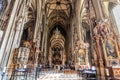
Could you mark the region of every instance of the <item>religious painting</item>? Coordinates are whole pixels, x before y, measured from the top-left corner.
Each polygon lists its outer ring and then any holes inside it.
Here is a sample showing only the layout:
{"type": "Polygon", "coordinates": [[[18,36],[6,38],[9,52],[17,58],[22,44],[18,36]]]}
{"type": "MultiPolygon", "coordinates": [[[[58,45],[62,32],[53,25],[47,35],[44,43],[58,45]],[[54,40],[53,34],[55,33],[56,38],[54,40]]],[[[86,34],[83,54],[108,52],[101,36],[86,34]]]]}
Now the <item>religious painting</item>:
{"type": "Polygon", "coordinates": [[[79,52],[78,57],[79,55],[78,59],[81,65],[85,65],[86,61],[85,63],[86,54],[84,49],[79,49],[79,52]]]}
{"type": "Polygon", "coordinates": [[[117,54],[115,46],[115,43],[111,40],[108,39],[105,44],[105,45],[107,56],[109,59],[117,58],[117,54]]]}

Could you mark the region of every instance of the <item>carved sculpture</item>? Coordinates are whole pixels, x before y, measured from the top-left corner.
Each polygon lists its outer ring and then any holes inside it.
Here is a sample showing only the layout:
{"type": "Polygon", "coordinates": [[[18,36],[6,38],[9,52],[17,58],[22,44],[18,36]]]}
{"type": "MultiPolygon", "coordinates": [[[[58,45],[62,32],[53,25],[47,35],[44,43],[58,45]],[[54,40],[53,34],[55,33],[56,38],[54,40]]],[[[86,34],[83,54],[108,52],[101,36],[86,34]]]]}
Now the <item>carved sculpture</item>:
{"type": "Polygon", "coordinates": [[[30,42],[33,38],[33,33],[31,27],[29,27],[28,30],[28,39],[30,42]]]}

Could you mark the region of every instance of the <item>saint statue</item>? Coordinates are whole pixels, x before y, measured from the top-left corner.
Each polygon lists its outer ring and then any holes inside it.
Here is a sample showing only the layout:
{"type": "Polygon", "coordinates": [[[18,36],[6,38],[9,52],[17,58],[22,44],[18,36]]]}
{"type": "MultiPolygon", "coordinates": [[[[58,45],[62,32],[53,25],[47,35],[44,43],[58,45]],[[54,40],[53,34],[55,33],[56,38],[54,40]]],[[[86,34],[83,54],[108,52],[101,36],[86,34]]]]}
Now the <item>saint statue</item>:
{"type": "Polygon", "coordinates": [[[28,40],[32,40],[33,36],[33,33],[31,27],[28,27],[28,40]]]}

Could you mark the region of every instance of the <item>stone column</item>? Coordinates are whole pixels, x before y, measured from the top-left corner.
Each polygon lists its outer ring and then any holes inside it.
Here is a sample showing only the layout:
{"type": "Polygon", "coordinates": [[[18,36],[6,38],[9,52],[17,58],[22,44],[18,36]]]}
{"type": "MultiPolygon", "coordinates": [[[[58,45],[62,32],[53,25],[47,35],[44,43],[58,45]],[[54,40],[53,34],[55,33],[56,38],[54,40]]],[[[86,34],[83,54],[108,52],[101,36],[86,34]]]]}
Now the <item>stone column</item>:
{"type": "Polygon", "coordinates": [[[102,53],[101,53],[100,40],[100,36],[96,36],[96,45],[97,49],[96,47],[97,51],[97,54],[98,58],[97,62],[98,60],[97,64],[99,68],[98,70],[99,70],[98,76],[98,80],[106,80],[106,76],[105,67],[103,63],[102,53]]]}
{"type": "Polygon", "coordinates": [[[82,63],[78,62],[78,49],[75,49],[75,70],[77,70],[79,66],[79,64],[80,64],[82,63]]]}
{"type": "Polygon", "coordinates": [[[6,32],[4,36],[3,42],[2,43],[0,52],[2,56],[0,56],[0,61],[2,61],[2,63],[0,63],[1,66],[2,64],[2,66],[6,65],[7,60],[6,62],[3,62],[3,61],[8,59],[9,56],[7,56],[11,53],[5,48],[8,47],[9,47],[8,50],[9,48],[10,50],[10,45],[8,46],[8,43],[11,42],[11,41],[13,37],[11,35],[13,34],[13,31],[14,27],[12,26],[15,26],[15,18],[17,11],[17,10],[20,5],[18,5],[22,2],[20,1],[15,1],[15,3],[13,7],[13,9],[11,13],[10,20],[9,18],[8,26],[5,27],[7,27],[6,32]],[[11,39],[9,39],[10,37],[11,36],[11,39]],[[5,65],[3,65],[3,64],[4,64],[5,65]]]}
{"type": "Polygon", "coordinates": [[[37,67],[38,65],[38,57],[40,53],[39,47],[36,48],[35,57],[35,63],[37,67]]]}
{"type": "Polygon", "coordinates": [[[86,65],[90,66],[87,64],[89,64],[89,60],[88,57],[89,59],[88,54],[88,49],[85,49],[86,56],[85,59],[86,65]]]}
{"type": "Polygon", "coordinates": [[[66,55],[64,53],[63,56],[62,65],[65,65],[66,59],[66,55]]]}
{"type": "Polygon", "coordinates": [[[120,52],[118,48],[117,40],[115,40],[115,47],[116,53],[118,57],[119,61],[120,59],[120,52]]]}
{"type": "Polygon", "coordinates": [[[49,66],[52,66],[52,51],[50,46],[49,49],[49,66]]]}
{"type": "Polygon", "coordinates": [[[63,49],[61,49],[60,51],[61,57],[61,61],[63,58],[63,49]]]}
{"type": "Polygon", "coordinates": [[[47,40],[48,32],[47,34],[48,30],[47,26],[45,26],[45,34],[44,32],[45,36],[44,40],[45,38],[44,49],[44,53],[43,51],[44,55],[44,63],[46,63],[47,57],[46,59],[47,51],[47,40]]]}
{"type": "Polygon", "coordinates": [[[42,8],[42,4],[41,0],[37,0],[37,16],[35,29],[34,34],[34,40],[32,41],[36,42],[37,37],[38,33],[38,31],[40,31],[42,23],[42,15],[41,8],[42,10],[41,6],[42,8]]]}
{"type": "Polygon", "coordinates": [[[27,16],[25,15],[26,9],[25,11],[26,5],[24,2],[26,1],[23,1],[23,4],[19,7],[21,7],[20,10],[19,15],[16,17],[18,17],[16,21],[18,21],[16,23],[18,24],[16,25],[15,26],[15,37],[13,41],[12,48],[10,52],[11,53],[13,53],[13,49],[16,48],[18,48],[20,45],[22,35],[24,26],[25,20],[24,16],[27,16]]]}
{"type": "Polygon", "coordinates": [[[62,65],[65,65],[66,59],[65,49],[63,49],[63,53],[61,54],[63,54],[62,59],[62,65]]]}
{"type": "Polygon", "coordinates": [[[100,15],[100,16],[103,21],[103,13],[102,6],[100,2],[100,0],[97,0],[98,7],[99,9],[98,8],[100,15]]]}
{"type": "Polygon", "coordinates": [[[97,59],[95,59],[94,62],[96,68],[97,74],[96,72],[97,76],[97,80],[101,80],[100,77],[100,73],[99,64],[99,60],[97,59]]]}
{"type": "Polygon", "coordinates": [[[18,36],[20,32],[20,28],[22,23],[21,24],[22,20],[23,19],[19,19],[19,21],[17,23],[17,27],[15,29],[14,38],[11,45],[12,46],[10,50],[10,54],[7,66],[9,67],[9,64],[10,66],[13,59],[14,52],[13,52],[16,47],[17,49],[18,44],[17,46],[19,36],[18,36]]]}
{"type": "Polygon", "coordinates": [[[102,47],[105,59],[106,62],[107,56],[107,55],[105,47],[106,40],[103,41],[102,39],[102,47]]]}

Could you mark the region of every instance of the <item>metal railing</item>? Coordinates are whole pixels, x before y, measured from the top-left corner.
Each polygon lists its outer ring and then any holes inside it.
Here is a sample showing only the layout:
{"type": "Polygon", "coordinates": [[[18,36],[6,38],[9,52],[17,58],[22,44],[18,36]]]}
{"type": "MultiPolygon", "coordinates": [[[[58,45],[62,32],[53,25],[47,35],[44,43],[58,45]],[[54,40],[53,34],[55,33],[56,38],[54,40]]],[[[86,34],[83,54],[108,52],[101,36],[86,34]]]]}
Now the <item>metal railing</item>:
{"type": "Polygon", "coordinates": [[[35,68],[15,68],[17,69],[13,68],[7,68],[6,71],[1,74],[2,77],[1,80],[38,80],[36,79],[43,75],[48,74],[49,71],[52,71],[52,73],[57,73],[52,69],[54,68],[48,67],[50,68],[46,67],[44,67],[40,68],[42,67],[39,67],[35,68]]]}
{"type": "MultiPolygon", "coordinates": [[[[38,77],[39,79],[42,75],[43,76],[47,74],[51,74],[56,73],[54,74],[59,73],[64,73],[66,69],[58,70],[56,70],[52,68],[42,68],[38,67],[36,68],[16,68],[18,69],[10,68],[6,69],[6,72],[2,74],[2,79],[0,80],[38,80],[38,77]]],[[[91,75],[83,72],[85,71],[77,71],[77,75],[80,77],[86,78],[86,79],[88,78],[84,76],[86,75],[84,74],[91,75]]],[[[70,69],[69,71],[70,74],[71,72],[70,71],[74,71],[70,69]]],[[[67,72],[66,74],[68,74],[67,72]]],[[[94,73],[93,75],[95,75],[94,73]]],[[[96,80],[95,78],[94,80],[96,80]]]]}
{"type": "Polygon", "coordinates": [[[1,80],[37,80],[37,78],[39,75],[41,69],[39,68],[19,68],[17,69],[10,68],[6,69],[6,72],[4,73],[2,73],[1,77],[2,76],[1,80]]]}

